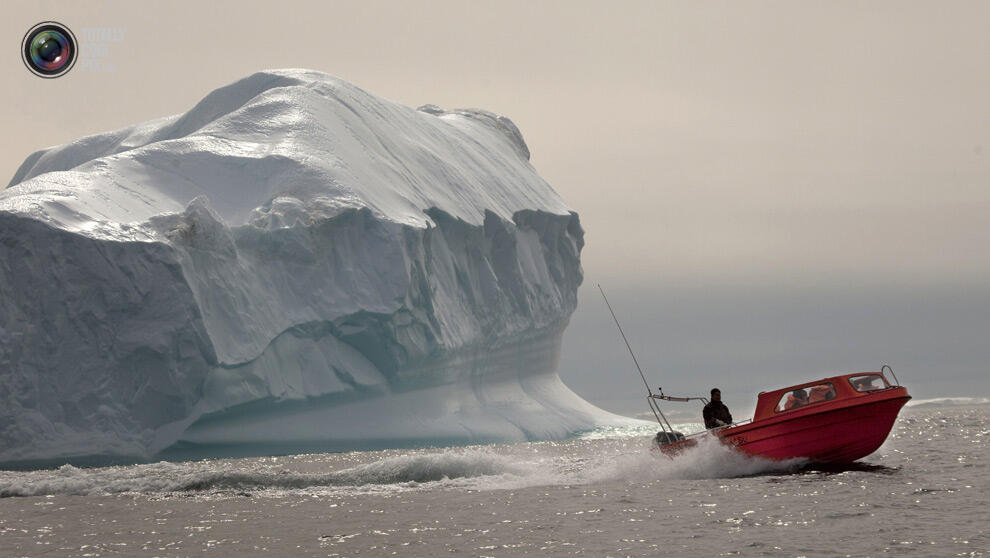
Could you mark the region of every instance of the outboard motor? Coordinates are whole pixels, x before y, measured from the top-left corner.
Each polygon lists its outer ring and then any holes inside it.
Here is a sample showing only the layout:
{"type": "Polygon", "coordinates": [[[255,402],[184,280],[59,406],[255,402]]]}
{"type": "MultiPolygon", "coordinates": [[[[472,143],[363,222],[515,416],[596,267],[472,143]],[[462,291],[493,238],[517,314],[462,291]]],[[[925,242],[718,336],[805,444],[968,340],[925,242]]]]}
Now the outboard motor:
{"type": "Polygon", "coordinates": [[[682,433],[678,432],[659,431],[654,440],[655,447],[660,447],[686,439],[682,433]]]}

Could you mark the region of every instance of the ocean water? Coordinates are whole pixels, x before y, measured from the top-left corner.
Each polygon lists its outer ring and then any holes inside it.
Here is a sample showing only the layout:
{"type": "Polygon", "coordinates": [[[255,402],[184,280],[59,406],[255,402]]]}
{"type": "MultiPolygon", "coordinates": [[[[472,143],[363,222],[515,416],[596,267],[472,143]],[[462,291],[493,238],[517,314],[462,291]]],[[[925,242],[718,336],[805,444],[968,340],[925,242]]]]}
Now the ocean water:
{"type": "Polygon", "coordinates": [[[0,471],[0,555],[5,556],[435,556],[990,556],[990,405],[938,407],[933,404],[905,408],[885,446],[854,466],[833,470],[814,470],[799,462],[778,463],[742,456],[716,442],[706,443],[673,459],[649,451],[650,429],[616,429],[593,432],[569,441],[181,462],[85,469],[71,467],[29,472],[0,471]]]}

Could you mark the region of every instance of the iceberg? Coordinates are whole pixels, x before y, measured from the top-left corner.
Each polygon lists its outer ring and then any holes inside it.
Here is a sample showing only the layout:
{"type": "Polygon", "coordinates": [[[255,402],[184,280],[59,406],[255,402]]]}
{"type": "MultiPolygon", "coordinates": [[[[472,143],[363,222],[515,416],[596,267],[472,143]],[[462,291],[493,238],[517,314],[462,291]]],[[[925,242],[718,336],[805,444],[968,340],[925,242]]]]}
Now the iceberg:
{"type": "Polygon", "coordinates": [[[593,407],[568,389],[556,374],[562,334],[577,303],[583,233],[578,217],[533,169],[523,137],[510,119],[479,109],[445,111],[432,105],[414,109],[378,97],[340,79],[310,69],[262,71],[212,92],[186,113],[88,137],[29,155],[0,196],[0,464],[94,458],[145,460],[162,457],[555,439],[580,431],[629,421],[593,407]]]}

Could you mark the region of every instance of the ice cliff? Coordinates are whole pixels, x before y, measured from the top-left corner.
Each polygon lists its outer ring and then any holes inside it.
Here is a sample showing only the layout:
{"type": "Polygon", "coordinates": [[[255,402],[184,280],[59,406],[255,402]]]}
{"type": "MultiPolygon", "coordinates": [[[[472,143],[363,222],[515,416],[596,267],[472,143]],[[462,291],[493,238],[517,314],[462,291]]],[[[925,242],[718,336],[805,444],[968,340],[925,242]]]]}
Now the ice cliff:
{"type": "Polygon", "coordinates": [[[619,420],[584,402],[561,383],[555,371],[562,333],[576,304],[583,233],[577,217],[532,167],[525,141],[509,119],[481,110],[445,111],[431,105],[415,110],[378,97],[339,79],[312,70],[263,71],[212,92],[187,113],[85,138],[30,155],[0,195],[0,464],[92,455],[142,459],[191,451],[214,456],[239,447],[253,452],[370,447],[397,444],[547,439],[619,420]]]}

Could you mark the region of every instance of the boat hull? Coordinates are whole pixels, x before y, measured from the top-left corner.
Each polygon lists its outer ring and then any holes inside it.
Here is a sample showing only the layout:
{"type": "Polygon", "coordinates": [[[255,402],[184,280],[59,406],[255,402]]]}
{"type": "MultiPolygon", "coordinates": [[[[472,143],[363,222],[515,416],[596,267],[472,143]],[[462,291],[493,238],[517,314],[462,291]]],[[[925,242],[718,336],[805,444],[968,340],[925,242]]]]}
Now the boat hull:
{"type": "Polygon", "coordinates": [[[808,413],[787,417],[783,420],[769,420],[724,430],[719,433],[720,438],[745,453],[776,460],[803,458],[812,462],[836,464],[851,463],[876,451],[886,440],[900,410],[910,398],[903,388],[895,388],[889,391],[900,391],[904,393],[876,393],[850,404],[818,409],[808,413]]]}

